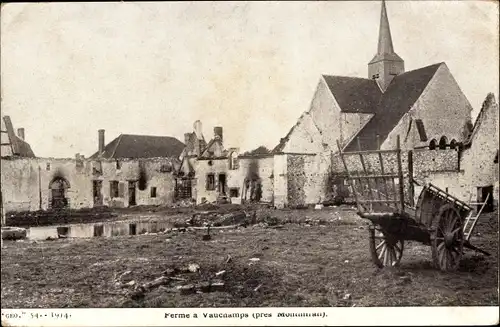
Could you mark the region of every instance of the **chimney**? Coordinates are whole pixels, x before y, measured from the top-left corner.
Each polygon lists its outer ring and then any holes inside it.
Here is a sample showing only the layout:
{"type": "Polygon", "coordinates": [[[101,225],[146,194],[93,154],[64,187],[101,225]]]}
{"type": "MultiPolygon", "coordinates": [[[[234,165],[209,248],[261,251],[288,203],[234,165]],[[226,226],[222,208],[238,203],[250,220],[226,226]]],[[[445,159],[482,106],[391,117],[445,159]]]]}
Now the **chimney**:
{"type": "Polygon", "coordinates": [[[196,135],[198,139],[203,139],[202,128],[202,124],[200,120],[196,120],[194,123],[193,128],[196,135]]]}
{"type": "Polygon", "coordinates": [[[218,127],[214,127],[214,135],[217,139],[218,136],[222,142],[223,138],[223,128],[219,126],[218,127]]]}
{"type": "Polygon", "coordinates": [[[194,146],[192,141],[191,140],[191,133],[184,133],[184,141],[186,150],[186,154],[190,155],[194,149],[194,146]]]}
{"type": "Polygon", "coordinates": [[[17,131],[18,137],[22,139],[23,140],[25,140],[25,132],[24,128],[18,128],[17,131]]]}
{"type": "Polygon", "coordinates": [[[105,130],[103,129],[99,129],[98,132],[98,149],[99,155],[103,153],[104,152],[105,144],[105,130]]]}

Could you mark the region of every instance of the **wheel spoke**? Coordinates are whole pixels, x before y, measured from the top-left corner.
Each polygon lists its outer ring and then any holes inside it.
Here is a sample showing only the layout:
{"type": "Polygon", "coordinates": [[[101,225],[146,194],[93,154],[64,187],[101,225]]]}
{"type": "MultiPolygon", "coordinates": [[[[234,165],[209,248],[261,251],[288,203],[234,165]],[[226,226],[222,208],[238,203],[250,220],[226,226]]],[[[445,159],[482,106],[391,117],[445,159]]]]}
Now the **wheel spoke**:
{"type": "Polygon", "coordinates": [[[384,240],[376,246],[376,250],[377,250],[385,244],[385,240],[384,240]]]}
{"type": "Polygon", "coordinates": [[[448,268],[453,268],[455,264],[455,259],[452,254],[451,251],[447,251],[447,258],[449,259],[448,262],[447,268],[450,267],[448,268]]]}
{"type": "Polygon", "coordinates": [[[457,228],[452,231],[452,234],[454,234],[458,232],[462,229],[462,226],[461,226],[457,228]]]}
{"type": "Polygon", "coordinates": [[[381,251],[379,255],[378,254],[378,259],[381,260],[383,256],[386,251],[386,247],[387,248],[384,242],[384,246],[383,246],[381,251]]]}
{"type": "Polygon", "coordinates": [[[443,249],[444,257],[444,266],[445,270],[448,270],[449,262],[449,253],[447,249],[445,249],[447,248],[443,249]]]}
{"type": "Polygon", "coordinates": [[[452,231],[455,226],[456,220],[457,222],[457,218],[458,217],[454,216],[452,221],[451,224],[448,225],[448,231],[452,231]]]}
{"type": "Polygon", "coordinates": [[[384,253],[384,258],[383,263],[384,261],[384,266],[387,266],[388,258],[388,251],[386,246],[386,251],[384,253]]]}
{"type": "Polygon", "coordinates": [[[453,255],[454,259],[455,260],[459,260],[461,254],[459,250],[455,247],[452,247],[451,250],[451,254],[453,255]]]}
{"type": "Polygon", "coordinates": [[[402,249],[400,248],[398,243],[397,242],[394,246],[395,250],[397,250],[398,253],[401,253],[402,251],[402,249]]]}
{"type": "Polygon", "coordinates": [[[442,242],[437,246],[437,250],[440,251],[440,250],[445,244],[446,243],[442,242]]]}
{"type": "Polygon", "coordinates": [[[393,263],[392,261],[391,266],[395,266],[398,260],[398,259],[395,248],[391,248],[391,250],[393,258],[393,263]]]}
{"type": "Polygon", "coordinates": [[[439,264],[442,268],[443,267],[445,263],[444,262],[444,252],[446,251],[442,250],[439,250],[439,247],[438,249],[439,260],[439,264]]]}

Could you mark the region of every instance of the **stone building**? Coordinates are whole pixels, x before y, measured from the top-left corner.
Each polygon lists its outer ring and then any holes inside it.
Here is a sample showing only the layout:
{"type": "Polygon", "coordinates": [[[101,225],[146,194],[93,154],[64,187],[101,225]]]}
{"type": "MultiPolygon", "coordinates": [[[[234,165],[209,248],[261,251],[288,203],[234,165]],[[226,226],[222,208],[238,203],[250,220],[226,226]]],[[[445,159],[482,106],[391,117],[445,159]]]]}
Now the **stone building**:
{"type": "Polygon", "coordinates": [[[111,207],[127,207],[137,205],[156,205],[173,203],[175,179],[173,172],[177,170],[180,163],[178,157],[184,147],[181,142],[173,138],[127,135],[121,135],[105,147],[104,142],[104,130],[99,131],[98,152],[89,158],[76,154],[75,158],[36,158],[28,143],[23,140],[21,132],[19,137],[13,134],[13,127],[7,115],[3,120],[2,134],[1,182],[3,203],[5,212],[14,212],[61,209],[76,209],[106,206],[111,207]]]}
{"type": "Polygon", "coordinates": [[[238,203],[245,201],[256,201],[273,202],[274,182],[273,170],[274,154],[260,155],[239,155],[239,148],[224,148],[223,127],[214,127],[214,137],[206,144],[201,129],[201,121],[196,121],[194,125],[194,132],[185,134],[186,147],[183,152],[181,164],[177,173],[176,192],[179,198],[193,198],[197,203],[223,201],[238,203]]]}

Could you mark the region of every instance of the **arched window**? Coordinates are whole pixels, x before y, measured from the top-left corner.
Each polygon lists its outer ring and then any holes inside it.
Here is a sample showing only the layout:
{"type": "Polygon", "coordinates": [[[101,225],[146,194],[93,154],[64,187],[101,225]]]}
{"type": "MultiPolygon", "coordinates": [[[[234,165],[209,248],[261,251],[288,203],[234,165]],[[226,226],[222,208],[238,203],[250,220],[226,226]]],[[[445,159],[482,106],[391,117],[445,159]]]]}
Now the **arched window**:
{"type": "Polygon", "coordinates": [[[439,149],[446,149],[447,142],[447,138],[444,136],[442,136],[439,142],[439,149]]]}
{"type": "Polygon", "coordinates": [[[429,144],[429,149],[431,150],[435,150],[437,146],[437,141],[434,139],[432,139],[429,144]]]}
{"type": "Polygon", "coordinates": [[[452,139],[450,143],[450,149],[455,149],[457,147],[457,143],[455,139],[452,139]]]}

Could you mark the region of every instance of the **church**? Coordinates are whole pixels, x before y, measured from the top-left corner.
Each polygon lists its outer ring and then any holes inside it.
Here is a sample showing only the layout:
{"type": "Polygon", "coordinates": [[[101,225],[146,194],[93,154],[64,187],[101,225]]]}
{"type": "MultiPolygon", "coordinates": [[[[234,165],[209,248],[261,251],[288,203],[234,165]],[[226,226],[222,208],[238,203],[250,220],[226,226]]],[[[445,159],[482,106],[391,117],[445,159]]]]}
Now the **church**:
{"type": "Polygon", "coordinates": [[[321,75],[309,108],[274,149],[274,153],[316,153],[336,151],[336,141],[341,142],[344,151],[363,149],[368,150],[394,148],[396,136],[400,135],[403,150],[426,147],[455,147],[464,142],[471,131],[471,106],[445,63],[437,63],[410,71],[405,71],[404,61],[395,51],[393,43],[385,1],[382,1],[377,52],[368,64],[366,78],[329,75],[321,75]]]}

